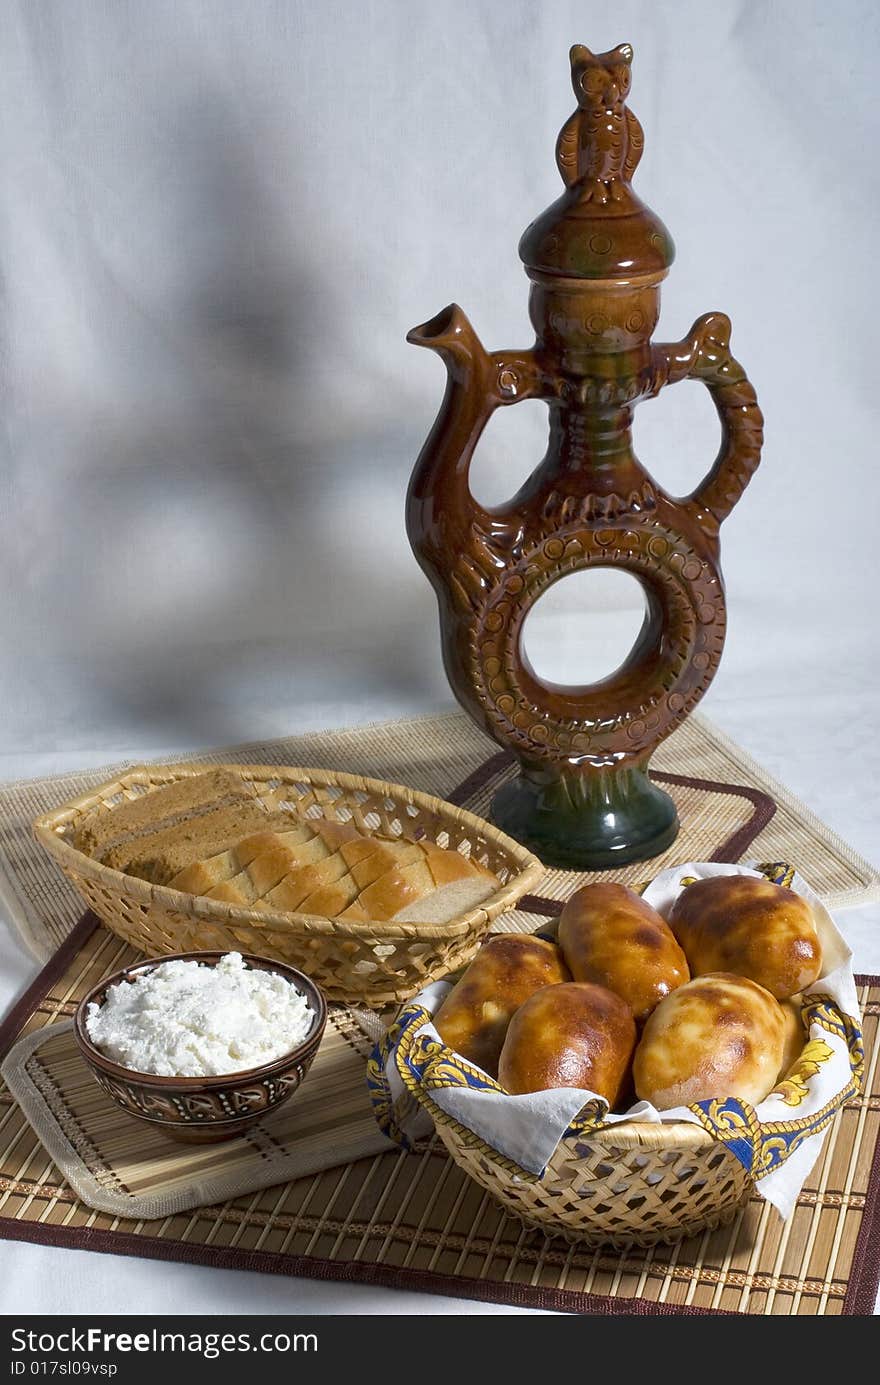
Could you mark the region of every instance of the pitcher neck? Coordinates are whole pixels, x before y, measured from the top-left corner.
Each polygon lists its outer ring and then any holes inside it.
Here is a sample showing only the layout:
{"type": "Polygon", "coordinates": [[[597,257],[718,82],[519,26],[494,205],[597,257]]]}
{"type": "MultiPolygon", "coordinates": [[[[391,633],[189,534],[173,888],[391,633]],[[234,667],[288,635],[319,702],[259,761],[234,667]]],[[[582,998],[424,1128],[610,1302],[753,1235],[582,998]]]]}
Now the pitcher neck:
{"type": "Polygon", "coordinates": [[[592,483],[604,489],[603,480],[612,489],[618,490],[638,484],[645,474],[632,449],[632,408],[628,406],[600,409],[593,406],[562,404],[551,406],[549,445],[544,465],[550,474],[571,477],[588,472],[592,483]]]}

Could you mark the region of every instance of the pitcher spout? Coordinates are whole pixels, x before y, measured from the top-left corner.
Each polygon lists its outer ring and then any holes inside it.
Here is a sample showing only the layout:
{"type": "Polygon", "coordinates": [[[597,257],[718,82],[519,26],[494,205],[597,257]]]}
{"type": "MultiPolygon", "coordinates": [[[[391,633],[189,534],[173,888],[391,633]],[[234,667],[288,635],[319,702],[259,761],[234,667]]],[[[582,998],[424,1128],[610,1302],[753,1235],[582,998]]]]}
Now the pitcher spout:
{"type": "Polygon", "coordinates": [[[458,383],[468,386],[484,382],[490,367],[490,358],[465,313],[455,302],[446,307],[430,320],[412,329],[406,336],[407,343],[432,349],[439,354],[458,383]]]}
{"type": "Polygon", "coordinates": [[[486,531],[493,527],[493,518],[475,499],[469,487],[469,469],[476,444],[495,409],[541,393],[542,377],[532,350],[487,352],[465,313],[455,302],[407,334],[407,342],[434,350],[441,357],[447,369],[447,385],[442,405],[412,474],[407,501],[407,528],[411,544],[425,566],[443,568],[447,555],[463,548],[473,525],[486,531]]]}
{"type": "Polygon", "coordinates": [[[451,304],[430,320],[412,329],[407,336],[408,343],[433,349],[442,358],[447,370],[447,387],[441,408],[418,460],[410,482],[407,507],[407,524],[411,545],[423,560],[460,544],[471,523],[482,518],[482,510],[472,496],[468,482],[470,459],[480,434],[494,406],[488,378],[492,362],[465,314],[457,304],[451,304]]]}

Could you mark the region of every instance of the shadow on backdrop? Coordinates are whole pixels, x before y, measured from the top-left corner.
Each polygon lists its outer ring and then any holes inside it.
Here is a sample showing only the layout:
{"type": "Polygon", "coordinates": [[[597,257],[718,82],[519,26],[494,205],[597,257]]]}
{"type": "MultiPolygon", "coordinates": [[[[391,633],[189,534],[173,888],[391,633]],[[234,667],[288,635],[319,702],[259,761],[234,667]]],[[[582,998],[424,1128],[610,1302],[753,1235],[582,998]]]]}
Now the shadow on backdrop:
{"type": "MultiPolygon", "coordinates": [[[[152,727],[164,742],[246,740],[260,734],[240,696],[257,664],[278,694],[289,678],[290,732],[296,732],[296,701],[332,693],[335,682],[392,678],[401,692],[436,691],[423,652],[437,637],[421,616],[431,600],[413,563],[404,584],[393,573],[397,562],[410,561],[403,530],[403,491],[419,439],[366,429],[354,437],[344,418],[336,428],[321,399],[321,374],[333,368],[334,300],[318,246],[290,226],[224,102],[202,92],[164,131],[163,151],[176,204],[171,207],[166,301],[134,304],[140,313],[157,315],[161,349],[169,353],[175,377],[169,399],[151,408],[149,392],[111,426],[82,423],[68,443],[78,449],[75,490],[63,498],[70,512],[61,564],[79,575],[60,596],[60,617],[86,650],[80,672],[94,714],[152,727]],[[372,516],[400,507],[399,549],[388,555],[371,544],[372,516]],[[378,611],[391,635],[387,643],[375,638],[378,611]]],[[[286,165],[282,177],[295,181],[297,169],[286,165]]]]}

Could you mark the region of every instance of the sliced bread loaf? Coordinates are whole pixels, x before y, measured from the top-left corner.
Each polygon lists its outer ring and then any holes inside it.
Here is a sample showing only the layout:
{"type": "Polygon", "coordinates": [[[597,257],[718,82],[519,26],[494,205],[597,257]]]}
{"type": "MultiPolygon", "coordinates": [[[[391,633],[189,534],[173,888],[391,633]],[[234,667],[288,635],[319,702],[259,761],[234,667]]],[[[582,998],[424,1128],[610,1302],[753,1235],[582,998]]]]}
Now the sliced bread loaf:
{"type": "Polygon", "coordinates": [[[289,832],[260,832],[206,860],[193,863],[170,879],[170,887],[247,907],[283,912],[294,911],[363,922],[401,921],[444,922],[478,905],[498,888],[500,882],[488,869],[458,853],[430,843],[366,836],[352,826],[318,819],[302,821],[289,832]]]}

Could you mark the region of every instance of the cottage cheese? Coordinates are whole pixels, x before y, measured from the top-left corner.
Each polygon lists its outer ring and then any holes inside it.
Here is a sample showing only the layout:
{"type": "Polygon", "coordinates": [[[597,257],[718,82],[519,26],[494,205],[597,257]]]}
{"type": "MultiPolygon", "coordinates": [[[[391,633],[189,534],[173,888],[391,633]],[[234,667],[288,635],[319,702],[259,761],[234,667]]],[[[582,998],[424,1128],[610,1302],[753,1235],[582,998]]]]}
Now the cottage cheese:
{"type": "Polygon", "coordinates": [[[167,962],[108,989],[102,1005],[92,1004],[87,1008],[86,1027],[90,1039],[105,1056],[133,1070],[165,1076],[215,1076],[248,1069],[283,1057],[307,1037],[316,1019],[304,995],[281,975],[246,967],[240,953],[229,953],[214,966],[179,960],[167,962]]]}

